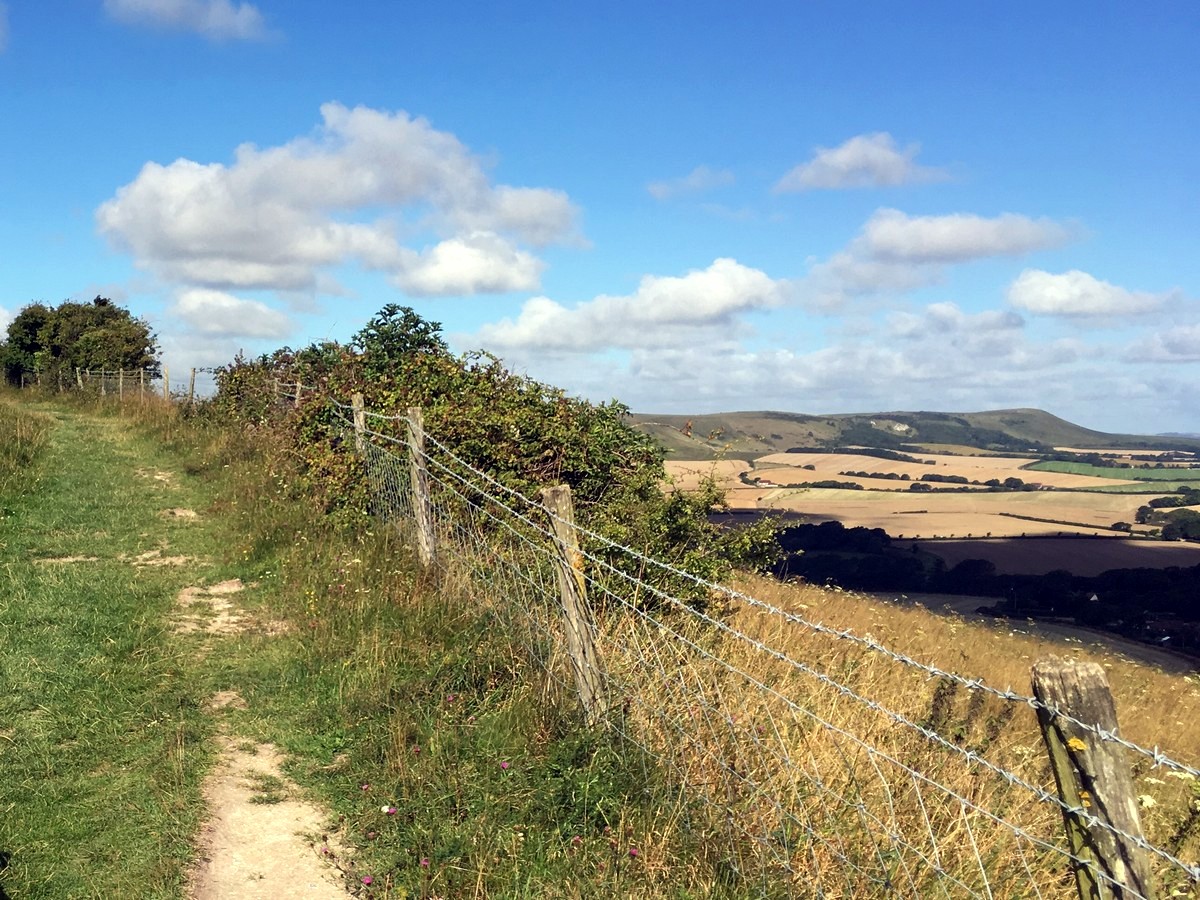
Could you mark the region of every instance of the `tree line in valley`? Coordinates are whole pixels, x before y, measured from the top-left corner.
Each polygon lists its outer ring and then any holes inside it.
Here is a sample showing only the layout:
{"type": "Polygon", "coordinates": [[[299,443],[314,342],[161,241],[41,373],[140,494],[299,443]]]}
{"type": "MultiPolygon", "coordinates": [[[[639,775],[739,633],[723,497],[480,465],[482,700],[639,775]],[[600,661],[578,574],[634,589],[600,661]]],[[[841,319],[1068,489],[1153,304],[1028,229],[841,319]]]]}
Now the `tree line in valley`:
{"type": "MultiPolygon", "coordinates": [[[[795,525],[781,529],[778,536],[785,555],[772,571],[780,578],[800,578],[812,584],[834,584],[848,589],[872,592],[959,594],[999,599],[988,611],[998,615],[1066,617],[1084,625],[1112,630],[1141,640],[1151,635],[1156,624],[1161,632],[1164,622],[1179,622],[1193,629],[1200,624],[1200,606],[1194,602],[1200,582],[1200,565],[1188,567],[1113,569],[1094,576],[1079,576],[1062,569],[1042,575],[999,574],[994,563],[983,559],[966,559],[950,568],[937,556],[921,551],[916,544],[896,541],[881,528],[846,527],[836,520],[822,523],[795,525]]],[[[1192,538],[1200,540],[1200,514],[1190,510],[1176,510],[1171,513],[1192,538]]]]}

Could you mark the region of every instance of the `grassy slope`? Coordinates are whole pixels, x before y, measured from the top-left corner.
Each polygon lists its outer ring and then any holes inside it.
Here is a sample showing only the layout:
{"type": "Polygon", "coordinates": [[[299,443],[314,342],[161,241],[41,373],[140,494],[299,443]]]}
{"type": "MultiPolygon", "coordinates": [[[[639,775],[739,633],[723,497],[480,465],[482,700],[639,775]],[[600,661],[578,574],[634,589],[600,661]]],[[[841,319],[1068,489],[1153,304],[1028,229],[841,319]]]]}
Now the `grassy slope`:
{"type": "MultiPolygon", "coordinates": [[[[167,454],[118,425],[64,417],[47,472],[66,471],[90,455],[80,472],[48,476],[35,502],[21,503],[5,549],[5,587],[46,582],[45,590],[0,607],[4,623],[4,672],[29,682],[16,691],[5,684],[6,778],[0,789],[0,850],[16,853],[2,883],[18,897],[172,897],[196,815],[195,778],[206,759],[198,741],[212,729],[196,708],[211,691],[237,688],[249,707],[229,712],[226,724],[235,735],[275,741],[293,754],[291,774],[323,798],[340,820],[341,839],[361,849],[345,867],[356,884],[364,872],[376,878],[369,896],[687,897],[719,895],[704,849],[715,835],[680,833],[652,767],[620,747],[580,736],[573,711],[548,702],[535,670],[501,616],[453,584],[434,585],[414,575],[406,551],[383,530],[351,530],[315,516],[287,466],[255,452],[239,434],[193,432],[168,417],[157,426],[175,452],[167,454]],[[182,573],[97,563],[109,585],[74,585],[89,569],[42,570],[27,561],[30,552],[128,554],[154,546],[163,528],[155,514],[166,504],[207,509],[206,524],[171,527],[172,550],[228,559],[200,574],[213,578],[235,574],[260,583],[241,600],[260,627],[214,644],[198,659],[195,643],[167,640],[161,625],[182,573]],[[147,465],[210,476],[214,482],[180,477],[174,487],[130,477],[131,466],[147,465]],[[10,622],[41,634],[10,639],[10,622]],[[78,660],[88,678],[71,673],[78,660]]],[[[873,634],[916,656],[1019,687],[1031,660],[1053,648],[1011,633],[817,590],[755,581],[754,591],[789,608],[814,607],[827,622],[873,634]]],[[[1199,694],[1190,685],[1114,661],[1123,725],[1130,737],[1188,759],[1195,745],[1199,694]]],[[[933,682],[876,670],[880,661],[800,631],[778,636],[793,655],[850,673],[881,702],[920,717],[937,701],[933,682]]],[[[1158,796],[1156,837],[1176,829],[1182,801],[1159,782],[1138,787],[1158,796]]],[[[1037,745],[1028,715],[1003,736],[1003,754],[1037,745]]],[[[846,707],[834,697],[813,697],[817,709],[846,707]]],[[[778,625],[753,620],[738,618],[752,633],[778,625]]],[[[963,769],[964,792],[975,776],[963,769]]]]}
{"type": "Polygon", "coordinates": [[[206,529],[171,523],[158,516],[163,507],[207,505],[203,490],[184,481],[171,484],[136,474],[163,462],[161,451],[114,422],[98,423],[72,413],[54,412],[55,423],[32,490],[6,498],[0,545],[0,741],[4,748],[3,777],[0,781],[0,850],[13,854],[3,882],[17,897],[176,897],[197,816],[198,777],[207,759],[201,743],[207,732],[189,662],[164,628],[173,597],[180,587],[213,571],[201,561],[186,567],[135,567],[127,558],[168,545],[172,553],[206,558],[215,547],[206,529]],[[97,557],[91,562],[53,562],[68,556],[97,557]]]}
{"type": "Polygon", "coordinates": [[[886,412],[863,414],[812,415],[771,412],[738,412],[703,415],[634,415],[633,420],[667,448],[672,459],[706,459],[721,455],[736,457],[782,451],[794,446],[832,445],[842,442],[849,431],[854,428],[854,440],[862,442],[862,434],[876,433],[880,446],[891,446],[899,442],[978,444],[970,439],[969,428],[1003,432],[1018,442],[1038,443],[1050,446],[1200,449],[1200,440],[1109,434],[1086,429],[1040,410],[1018,409],[968,413],[886,412]],[[680,431],[691,421],[692,437],[685,437],[680,431]],[[895,432],[894,424],[909,424],[908,431],[895,432]]]}

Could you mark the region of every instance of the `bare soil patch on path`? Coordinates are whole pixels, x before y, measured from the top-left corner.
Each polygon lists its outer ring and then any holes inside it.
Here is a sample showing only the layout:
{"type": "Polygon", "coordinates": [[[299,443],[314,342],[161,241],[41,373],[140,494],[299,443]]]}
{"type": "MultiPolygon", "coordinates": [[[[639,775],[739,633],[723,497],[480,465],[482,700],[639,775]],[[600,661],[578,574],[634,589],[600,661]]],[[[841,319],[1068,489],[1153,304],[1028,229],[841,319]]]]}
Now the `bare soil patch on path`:
{"type": "Polygon", "coordinates": [[[270,744],[248,744],[222,737],[221,760],[204,785],[204,795],[211,815],[202,829],[198,845],[198,860],[189,876],[188,895],[191,900],[264,900],[284,897],[341,900],[349,896],[339,872],[323,859],[330,851],[324,831],[328,817],[318,808],[298,798],[296,786],[282,773],[282,755],[270,744]]]}

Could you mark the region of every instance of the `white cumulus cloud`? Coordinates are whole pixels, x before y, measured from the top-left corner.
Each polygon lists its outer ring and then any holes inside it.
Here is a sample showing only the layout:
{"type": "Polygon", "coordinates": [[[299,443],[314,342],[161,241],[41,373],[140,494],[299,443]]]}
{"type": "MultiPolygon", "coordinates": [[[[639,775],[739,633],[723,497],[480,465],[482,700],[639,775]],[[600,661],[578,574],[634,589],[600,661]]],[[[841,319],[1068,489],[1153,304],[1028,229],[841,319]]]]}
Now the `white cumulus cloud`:
{"type": "Polygon", "coordinates": [[[259,301],[241,298],[224,292],[206,289],[190,289],[179,292],[171,311],[197,334],[210,337],[238,337],[262,339],[285,338],[293,329],[293,325],[287,316],[259,301]]]}
{"type": "Polygon", "coordinates": [[[423,252],[406,255],[406,263],[395,278],[396,284],[409,294],[424,296],[444,296],[478,292],[497,293],[537,289],[544,264],[531,254],[520,250],[493,232],[479,232],[459,238],[446,240],[423,252]]]}
{"type": "Polygon", "coordinates": [[[544,296],[527,300],[516,320],[506,319],[483,327],[474,338],[489,349],[527,354],[533,352],[588,352],[609,348],[658,347],[726,340],[739,314],[780,305],[782,299],[781,284],[760,271],[722,257],[703,270],[692,271],[682,276],[644,276],[633,294],[616,296],[604,295],[570,308],[544,296]]]}
{"type": "Polygon", "coordinates": [[[896,293],[914,290],[943,280],[947,266],[995,257],[1018,256],[1062,245],[1074,236],[1072,229],[1049,219],[1010,214],[988,217],[961,213],[913,218],[896,209],[883,208],[876,211],[846,248],[812,267],[808,274],[796,282],[797,295],[811,310],[834,312],[855,298],[888,292],[896,293]]]}
{"type": "Polygon", "coordinates": [[[8,327],[11,323],[15,315],[5,308],[0,306],[0,340],[6,334],[8,327]]]}
{"type": "Polygon", "coordinates": [[[683,195],[701,193],[734,184],[735,177],[731,171],[713,169],[702,164],[684,176],[675,179],[653,182],[647,185],[647,190],[655,199],[664,200],[683,195]]]}
{"type": "Polygon", "coordinates": [[[217,289],[334,290],[327,270],[351,262],[386,273],[413,293],[470,293],[535,287],[541,263],[511,245],[518,240],[534,246],[578,241],[576,208],[562,191],[492,184],[480,162],[457,138],[405,113],[328,103],[321,107],[322,123],[315,133],[275,147],[239,146],[230,165],[181,159],[167,165],[151,162],[96,211],[97,226],[112,244],[131,253],[137,265],[176,285],[217,289]],[[400,235],[432,232],[446,242],[425,253],[403,245],[400,235]],[[452,259],[467,266],[453,278],[446,268],[452,259]]]}
{"type": "Polygon", "coordinates": [[[1071,229],[1046,218],[1032,219],[1025,216],[1007,213],[991,218],[968,214],[911,217],[896,209],[881,209],[876,211],[864,227],[861,239],[863,247],[871,258],[910,263],[951,263],[996,256],[1018,256],[1037,250],[1060,246],[1072,237],[1071,229]]]}
{"type": "Polygon", "coordinates": [[[944,169],[921,166],[915,160],[921,145],[913,143],[902,149],[897,147],[894,139],[888,132],[858,135],[833,148],[818,147],[812,160],[794,167],[777,182],[774,189],[776,193],[798,192],[817,189],[839,189],[894,186],[943,180],[949,177],[944,169]]]}
{"type": "Polygon", "coordinates": [[[1040,315],[1075,317],[1135,316],[1158,310],[1171,295],[1131,291],[1096,278],[1088,273],[1076,270],[1055,274],[1040,270],[1024,270],[1007,290],[1010,305],[1040,315]]]}
{"type": "Polygon", "coordinates": [[[254,4],[243,2],[235,3],[230,0],[104,0],[104,9],[115,19],[127,24],[146,25],[173,30],[192,31],[212,39],[252,40],[266,37],[267,31],[263,15],[254,4]]]}

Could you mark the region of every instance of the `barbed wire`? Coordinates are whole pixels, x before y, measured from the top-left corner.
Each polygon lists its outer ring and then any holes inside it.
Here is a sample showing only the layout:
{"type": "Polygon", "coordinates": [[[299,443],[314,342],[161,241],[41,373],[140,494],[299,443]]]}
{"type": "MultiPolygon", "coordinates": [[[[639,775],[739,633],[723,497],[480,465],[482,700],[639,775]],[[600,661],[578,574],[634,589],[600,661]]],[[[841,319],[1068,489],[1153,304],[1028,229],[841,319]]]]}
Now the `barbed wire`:
{"type": "MultiPolygon", "coordinates": [[[[1010,785],[1026,791],[1039,801],[1082,819],[1090,826],[1105,830],[1160,858],[1193,878],[1200,877],[1200,869],[1138,836],[1129,834],[1094,816],[1086,808],[1070,806],[1056,796],[972,751],[958,746],[936,732],[858,693],[854,689],[766,644],[693,607],[685,601],[635,578],[594,553],[581,551],[585,559],[614,577],[630,582],[687,615],[693,616],[787,665],[812,677],[844,696],[910,730],[944,750],[959,757],[969,766],[980,766],[1010,785]]],[[[1091,862],[1077,857],[996,816],[986,809],[865,742],[825,720],[816,717],[822,727],[833,729],[856,744],[873,758],[877,756],[905,771],[909,776],[948,793],[965,808],[992,819],[1035,845],[1064,854],[1076,865],[1093,867],[1097,878],[1112,880],[1091,862]]],[[[529,514],[503,502],[428,452],[422,452],[427,466],[452,479],[464,488],[478,492],[547,541],[553,539],[553,533],[529,514]]],[[[527,509],[536,507],[540,515],[556,518],[552,512],[464,461],[434,438],[426,434],[426,439],[460,467],[492,487],[497,487],[527,509]]],[[[732,667],[730,671],[804,715],[813,715],[745,672],[732,667]]],[[[621,604],[631,613],[646,618],[648,614],[590,576],[584,575],[593,588],[621,604]]],[[[366,428],[362,436],[400,447],[410,454],[416,450],[406,440],[366,428]]],[[[895,661],[916,666],[929,674],[942,675],[941,670],[920,663],[902,654],[890,652],[886,655],[895,661]]],[[[696,652],[707,653],[703,648],[673,631],[662,622],[649,618],[660,632],[688,643],[696,652]]],[[[990,693],[1004,700],[1022,702],[1036,709],[1039,705],[1037,700],[992,689],[990,693]]],[[[612,548],[626,551],[630,550],[576,525],[577,529],[612,548]]],[[[372,419],[408,423],[408,417],[366,413],[372,419]]],[[[842,638],[858,636],[822,627],[812,630],[842,638]]],[[[972,689],[983,687],[982,682],[957,676],[956,680],[972,689]]],[[[487,513],[500,527],[511,528],[501,517],[487,513]]],[[[663,568],[680,575],[689,574],[675,567],[662,564],[663,568]]],[[[878,646],[877,642],[863,640],[870,650],[878,646]]],[[[635,556],[650,562],[659,562],[635,552],[635,556]]],[[[461,498],[467,498],[456,486],[453,491],[461,498]]],[[[768,604],[761,604],[773,612],[782,612],[768,604]]],[[[725,665],[724,661],[714,656],[712,661],[725,665]]],[[[812,625],[799,616],[799,624],[812,625]]],[[[697,579],[702,583],[718,588],[722,587],[697,579]]],[[[1093,727],[1091,731],[1107,734],[1093,727]]],[[[899,843],[895,835],[890,835],[893,841],[899,843]]],[[[341,409],[351,408],[338,404],[341,409]]]]}
{"type": "MultiPolygon", "coordinates": [[[[620,544],[577,523],[571,523],[578,532],[605,546],[626,554],[645,564],[735,600],[741,601],[766,613],[825,636],[852,643],[885,656],[895,662],[923,671],[928,677],[945,679],[969,690],[979,690],[1002,700],[1024,704],[1035,711],[1039,710],[1096,736],[1102,741],[1115,744],[1149,759],[1154,767],[1161,766],[1200,779],[1200,769],[1176,760],[1162,752],[1158,747],[1146,748],[1094,723],[1087,723],[1052,705],[1031,696],[1012,691],[1011,687],[1001,690],[986,684],[983,678],[972,679],[924,662],[890,648],[876,640],[855,633],[849,629],[836,629],[781,608],[746,593],[701,577],[632,548],[620,544]]],[[[522,504],[542,510],[541,505],[462,459],[434,436],[427,434],[426,440],[453,461],[522,504]]],[[[384,415],[367,411],[366,418],[411,424],[407,415],[384,415]]],[[[353,410],[352,406],[329,396],[328,401],[340,409],[353,410]]],[[[408,445],[403,441],[372,431],[376,437],[408,445]]],[[[554,519],[554,512],[544,511],[554,519]]]]}

